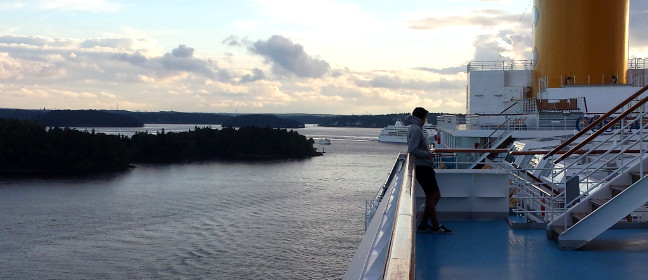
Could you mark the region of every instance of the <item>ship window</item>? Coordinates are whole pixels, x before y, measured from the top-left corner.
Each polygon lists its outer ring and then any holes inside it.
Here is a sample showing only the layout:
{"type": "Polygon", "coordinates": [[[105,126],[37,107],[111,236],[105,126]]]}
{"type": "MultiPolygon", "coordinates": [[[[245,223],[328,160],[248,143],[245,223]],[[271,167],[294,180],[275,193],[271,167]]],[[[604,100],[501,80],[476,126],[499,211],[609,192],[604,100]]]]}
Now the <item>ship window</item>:
{"type": "Polygon", "coordinates": [[[539,20],[540,15],[538,10],[536,6],[534,6],[533,12],[534,14],[533,25],[536,26],[539,20]]]}

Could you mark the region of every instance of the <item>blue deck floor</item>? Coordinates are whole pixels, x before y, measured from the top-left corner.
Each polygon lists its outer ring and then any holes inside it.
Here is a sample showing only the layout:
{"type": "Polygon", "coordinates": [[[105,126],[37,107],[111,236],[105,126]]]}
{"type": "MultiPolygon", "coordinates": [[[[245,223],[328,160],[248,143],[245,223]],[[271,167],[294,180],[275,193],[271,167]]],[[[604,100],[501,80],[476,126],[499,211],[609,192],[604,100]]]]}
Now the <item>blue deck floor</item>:
{"type": "Polygon", "coordinates": [[[560,251],[555,242],[547,239],[544,230],[528,230],[512,229],[504,219],[492,221],[444,221],[443,224],[454,231],[452,234],[416,233],[416,279],[544,279],[648,279],[648,230],[615,229],[607,231],[587,245],[583,250],[573,251],[560,251]]]}

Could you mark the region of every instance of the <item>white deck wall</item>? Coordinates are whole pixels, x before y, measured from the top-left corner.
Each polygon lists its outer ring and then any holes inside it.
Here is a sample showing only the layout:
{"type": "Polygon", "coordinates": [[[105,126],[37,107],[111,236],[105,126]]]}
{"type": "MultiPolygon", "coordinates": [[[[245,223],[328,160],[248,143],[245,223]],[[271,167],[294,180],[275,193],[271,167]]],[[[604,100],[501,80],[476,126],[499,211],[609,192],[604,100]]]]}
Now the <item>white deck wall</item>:
{"type": "MultiPolygon", "coordinates": [[[[510,188],[508,174],[505,170],[489,169],[474,169],[470,170],[464,169],[455,170],[443,169],[436,169],[436,175],[442,197],[437,206],[438,215],[441,220],[446,219],[503,219],[508,216],[509,188],[510,188]]],[[[420,210],[425,200],[422,188],[417,184],[416,192],[417,200],[416,210],[420,210]]]]}

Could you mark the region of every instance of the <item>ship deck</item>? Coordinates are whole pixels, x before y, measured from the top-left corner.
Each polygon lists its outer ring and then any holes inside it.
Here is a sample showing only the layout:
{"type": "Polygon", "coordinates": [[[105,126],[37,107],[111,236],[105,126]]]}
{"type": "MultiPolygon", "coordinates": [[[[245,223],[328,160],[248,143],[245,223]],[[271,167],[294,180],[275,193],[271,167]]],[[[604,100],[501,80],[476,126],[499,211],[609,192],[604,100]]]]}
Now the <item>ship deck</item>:
{"type": "Polygon", "coordinates": [[[420,231],[416,233],[416,279],[596,279],[646,279],[648,270],[648,231],[637,229],[609,229],[581,250],[573,251],[561,251],[555,242],[547,239],[545,230],[528,230],[511,228],[506,220],[490,220],[488,221],[443,221],[444,225],[454,231],[450,234],[438,234],[420,231]]]}

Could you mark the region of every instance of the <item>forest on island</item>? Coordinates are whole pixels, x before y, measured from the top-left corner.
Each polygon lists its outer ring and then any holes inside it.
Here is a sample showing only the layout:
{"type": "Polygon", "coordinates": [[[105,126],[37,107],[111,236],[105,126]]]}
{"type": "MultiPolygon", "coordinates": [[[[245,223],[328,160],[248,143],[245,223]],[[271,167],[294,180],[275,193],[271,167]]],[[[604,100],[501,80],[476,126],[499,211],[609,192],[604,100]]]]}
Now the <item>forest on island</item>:
{"type": "MultiPolygon", "coordinates": [[[[242,114],[220,113],[188,113],[171,111],[149,112],[134,112],[122,110],[46,110],[4,109],[0,108],[0,118],[11,118],[34,121],[47,126],[72,127],[140,127],[144,124],[198,124],[230,126],[236,127],[251,126],[282,128],[300,128],[307,124],[314,124],[327,127],[357,127],[380,128],[392,125],[397,121],[407,117],[409,113],[386,114],[380,115],[342,115],[320,114],[242,114]]],[[[428,122],[432,124],[437,124],[436,118],[444,113],[429,113],[428,122]]]]}
{"type": "Polygon", "coordinates": [[[314,141],[296,132],[279,129],[255,127],[243,127],[239,129],[228,127],[221,130],[197,127],[191,131],[175,133],[160,132],[156,134],[138,133],[130,137],[83,131],[67,128],[52,127],[48,129],[43,125],[30,121],[11,119],[0,119],[0,174],[22,175],[39,174],[49,175],[64,174],[75,174],[125,170],[135,163],[158,163],[185,162],[209,160],[233,160],[303,158],[320,155],[313,146],[314,141]]]}

